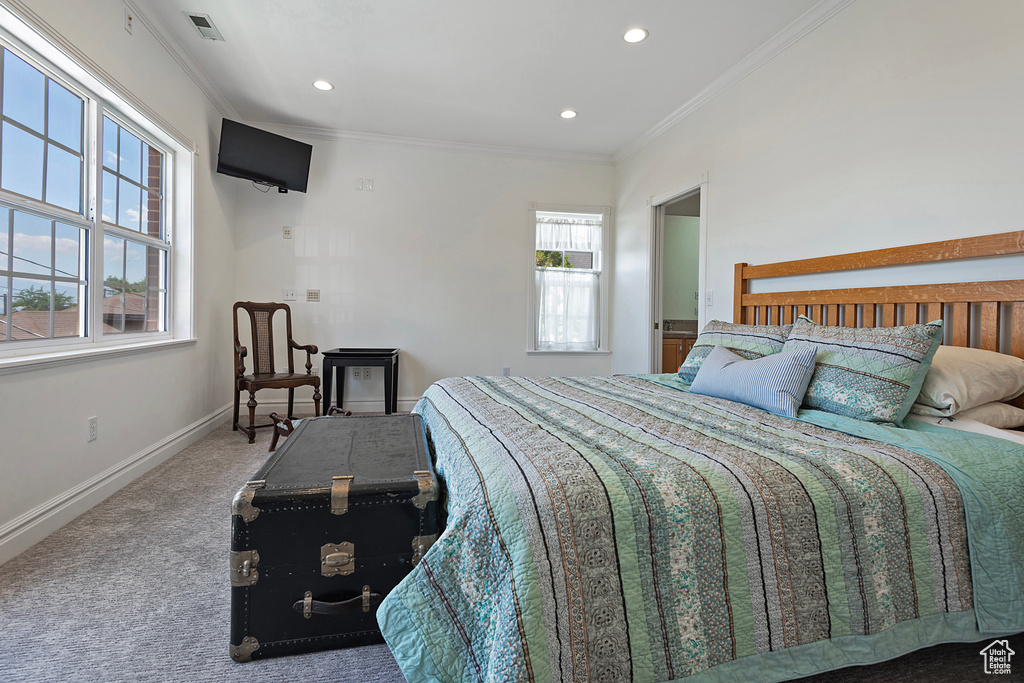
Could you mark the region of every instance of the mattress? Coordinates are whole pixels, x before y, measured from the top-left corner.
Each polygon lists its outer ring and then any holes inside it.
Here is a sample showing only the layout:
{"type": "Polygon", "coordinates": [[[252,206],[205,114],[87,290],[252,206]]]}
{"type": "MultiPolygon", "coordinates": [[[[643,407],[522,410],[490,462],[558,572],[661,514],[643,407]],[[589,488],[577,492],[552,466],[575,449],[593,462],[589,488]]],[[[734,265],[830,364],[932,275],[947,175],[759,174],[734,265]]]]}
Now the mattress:
{"type": "Polygon", "coordinates": [[[448,527],[414,571],[390,594],[377,612],[382,631],[410,683],[421,681],[778,681],[854,664],[875,663],[936,642],[969,640],[1024,631],[1024,445],[915,422],[906,430],[803,409],[793,420],[729,401],[691,394],[671,375],[595,378],[451,378],[432,385],[416,407],[426,423],[438,473],[446,484],[448,527]]]}

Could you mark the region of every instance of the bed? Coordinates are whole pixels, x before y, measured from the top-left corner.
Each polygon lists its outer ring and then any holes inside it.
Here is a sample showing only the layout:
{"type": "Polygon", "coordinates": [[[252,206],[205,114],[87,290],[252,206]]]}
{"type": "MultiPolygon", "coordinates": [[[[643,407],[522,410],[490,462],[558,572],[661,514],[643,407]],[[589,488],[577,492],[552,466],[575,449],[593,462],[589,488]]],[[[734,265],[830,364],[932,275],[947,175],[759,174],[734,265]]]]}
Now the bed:
{"type": "MultiPolygon", "coordinates": [[[[446,490],[447,530],[377,611],[382,631],[410,683],[421,681],[779,681],[852,665],[879,662],[934,643],[983,640],[1024,630],[1024,443],[943,426],[942,419],[873,421],[806,407],[790,418],[727,399],[695,393],[679,374],[608,377],[450,378],[432,385],[418,404],[446,490]]],[[[1024,357],[1024,281],[777,293],[750,293],[751,278],[1024,252],[1024,232],[763,266],[737,265],[734,323],[756,329],[773,325],[844,327],[863,335],[921,327],[917,321],[944,320],[943,344],[1024,357]]]]}

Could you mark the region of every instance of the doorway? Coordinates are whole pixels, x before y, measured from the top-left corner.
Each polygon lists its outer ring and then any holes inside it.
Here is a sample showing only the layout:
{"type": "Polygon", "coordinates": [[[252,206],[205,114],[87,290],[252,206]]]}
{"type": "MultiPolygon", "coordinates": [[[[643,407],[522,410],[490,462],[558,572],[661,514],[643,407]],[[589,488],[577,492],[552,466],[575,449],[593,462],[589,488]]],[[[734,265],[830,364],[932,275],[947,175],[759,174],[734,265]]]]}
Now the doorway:
{"type": "Polygon", "coordinates": [[[706,212],[707,190],[706,173],[688,185],[651,198],[651,322],[650,373],[672,372],[681,363],[705,321],[706,261],[706,212]]]}

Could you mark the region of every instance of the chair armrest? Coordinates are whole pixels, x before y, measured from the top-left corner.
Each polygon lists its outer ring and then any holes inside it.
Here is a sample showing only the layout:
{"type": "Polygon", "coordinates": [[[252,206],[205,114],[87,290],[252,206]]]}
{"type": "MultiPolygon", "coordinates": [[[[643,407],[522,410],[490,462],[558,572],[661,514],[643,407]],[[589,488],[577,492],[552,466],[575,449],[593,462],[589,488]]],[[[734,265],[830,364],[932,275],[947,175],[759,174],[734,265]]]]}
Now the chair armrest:
{"type": "Polygon", "coordinates": [[[310,354],[318,354],[318,347],[315,345],[300,345],[292,340],[288,340],[290,341],[291,348],[299,350],[304,350],[310,354]]]}
{"type": "Polygon", "coordinates": [[[238,364],[236,368],[236,376],[240,377],[245,374],[245,367],[244,360],[247,356],[247,347],[240,345],[236,340],[235,345],[235,352],[238,359],[238,364]]]}
{"type": "Polygon", "coordinates": [[[307,353],[307,359],[305,365],[307,375],[311,375],[312,366],[311,355],[318,353],[318,347],[315,345],[303,345],[297,344],[293,339],[288,339],[289,343],[292,349],[303,350],[307,353]]]}

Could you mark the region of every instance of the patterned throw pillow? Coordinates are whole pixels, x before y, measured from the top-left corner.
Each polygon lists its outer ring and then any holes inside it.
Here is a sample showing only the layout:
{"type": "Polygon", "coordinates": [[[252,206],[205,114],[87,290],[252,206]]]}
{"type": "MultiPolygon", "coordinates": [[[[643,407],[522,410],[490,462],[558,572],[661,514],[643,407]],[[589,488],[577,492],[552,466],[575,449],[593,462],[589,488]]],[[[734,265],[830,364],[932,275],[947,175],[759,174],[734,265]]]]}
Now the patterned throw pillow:
{"type": "Polygon", "coordinates": [[[703,328],[686,358],[678,371],[678,375],[683,382],[692,383],[704,360],[716,345],[722,345],[743,358],[750,360],[777,353],[782,350],[792,325],[779,326],[738,324],[712,320],[703,328]]]}
{"type": "Polygon", "coordinates": [[[708,354],[690,387],[692,393],[711,396],[739,402],[787,417],[795,417],[800,406],[815,368],[815,349],[808,347],[774,354],[747,361],[719,344],[708,354]]]}
{"type": "Polygon", "coordinates": [[[785,351],[813,346],[816,350],[816,368],[804,399],[804,406],[867,421],[900,425],[917,397],[933,356],[942,339],[942,322],[886,328],[850,328],[819,325],[801,315],[793,327],[785,346],[785,351]]]}

